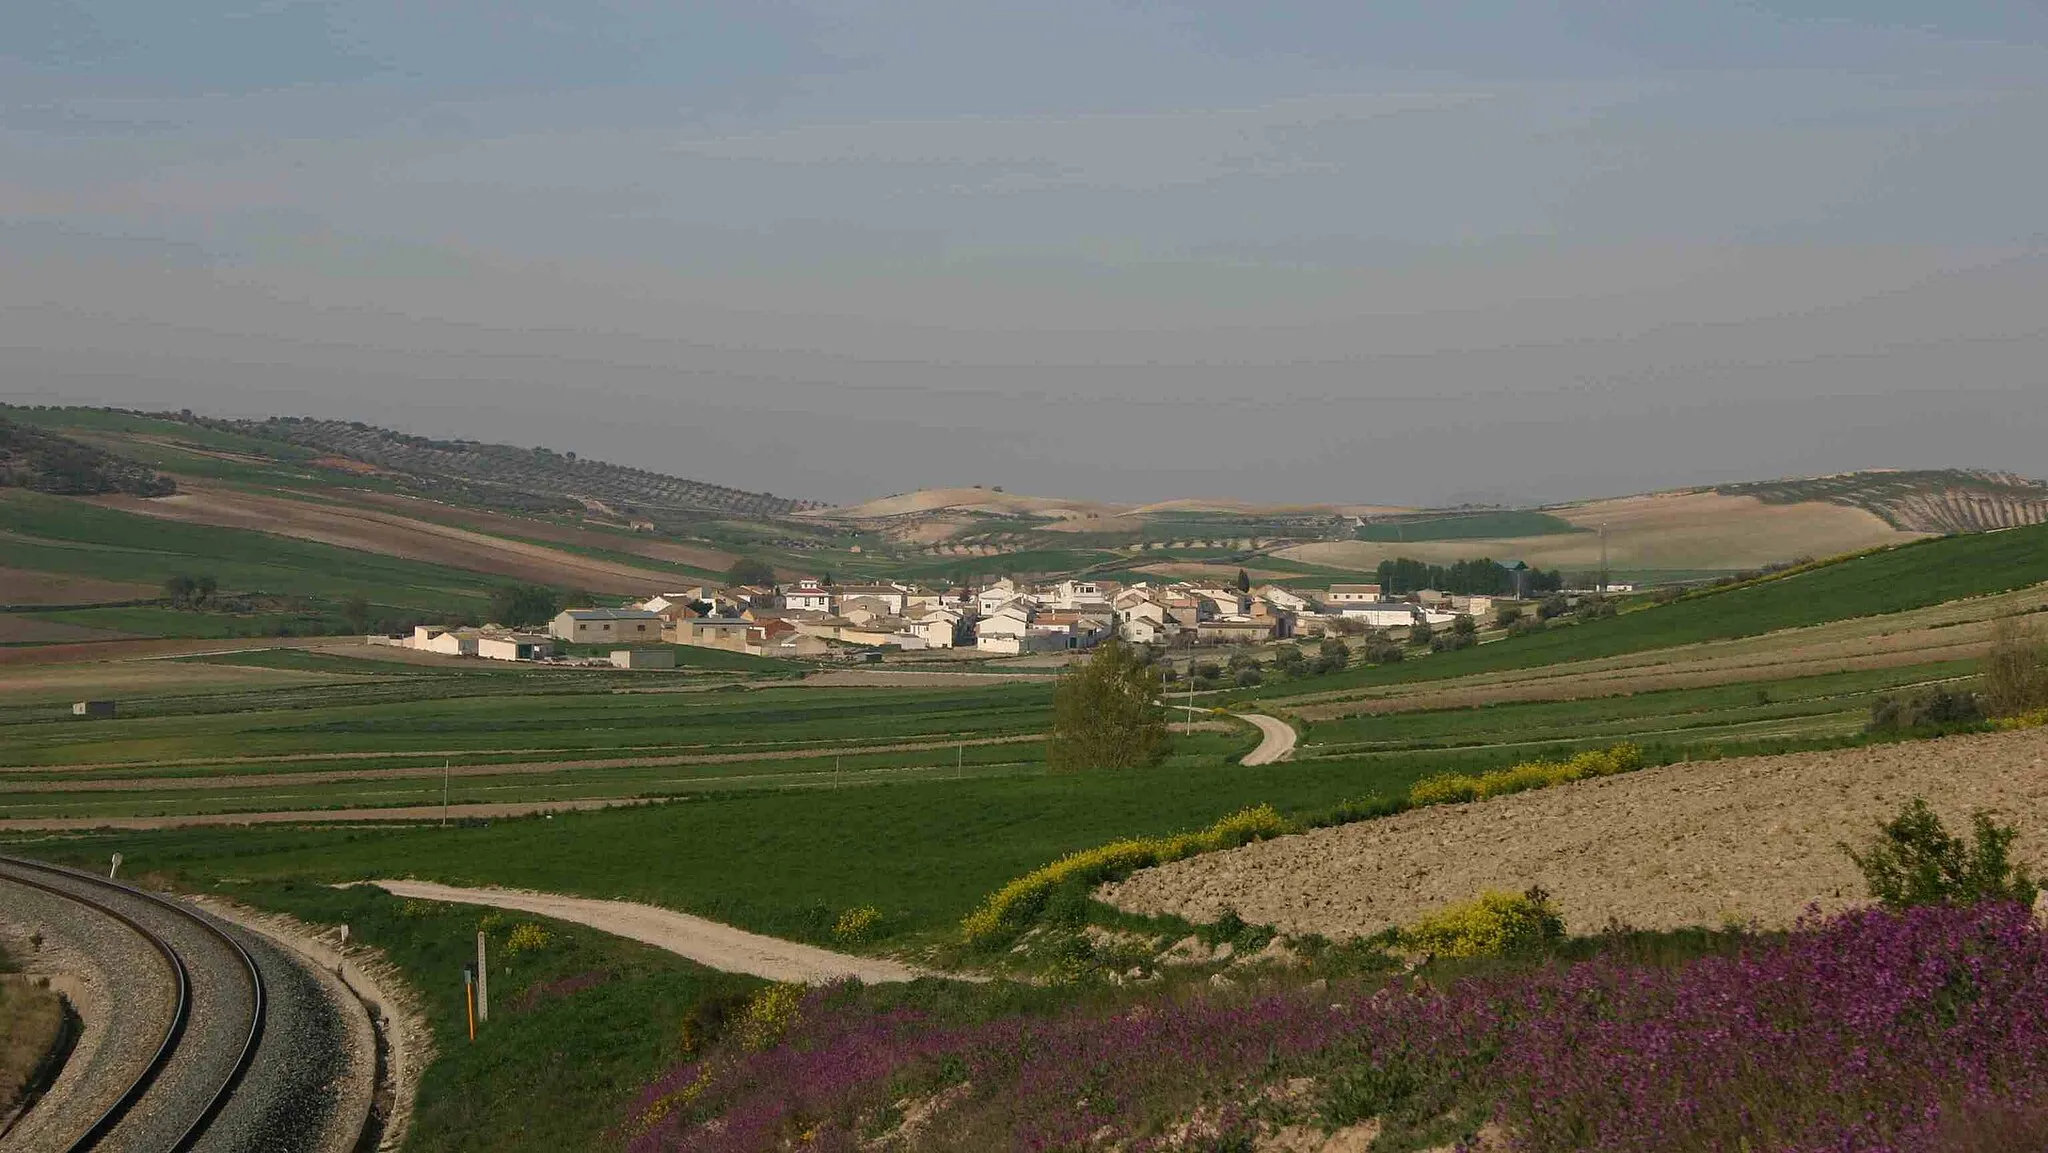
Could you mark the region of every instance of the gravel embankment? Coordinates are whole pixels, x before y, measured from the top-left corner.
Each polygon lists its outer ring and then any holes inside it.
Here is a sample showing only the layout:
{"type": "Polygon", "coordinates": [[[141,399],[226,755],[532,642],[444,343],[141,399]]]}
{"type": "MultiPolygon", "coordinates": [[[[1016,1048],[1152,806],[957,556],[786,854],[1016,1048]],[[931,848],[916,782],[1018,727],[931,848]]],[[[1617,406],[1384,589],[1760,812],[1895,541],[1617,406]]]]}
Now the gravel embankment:
{"type": "Polygon", "coordinates": [[[367,1131],[380,1151],[403,1148],[421,1073],[432,1058],[431,1032],[414,992],[403,975],[377,951],[356,944],[343,955],[336,928],[311,925],[284,914],[260,911],[215,897],[199,897],[194,902],[218,918],[268,939],[305,971],[320,981],[339,1021],[345,1026],[347,1059],[335,1088],[335,1105],[318,1150],[354,1150],[367,1131]]]}
{"type": "Polygon", "coordinates": [[[1767,926],[1789,925],[1811,904],[1831,912],[1862,902],[1865,886],[1840,845],[1861,842],[1913,796],[1924,796],[1955,832],[1966,832],[1972,809],[1993,809],[2021,831],[2015,854],[2038,871],[2048,863],[2048,728],[1832,751],[1678,764],[1469,804],[1425,808],[1382,819],[1286,837],[1143,871],[1098,893],[1125,911],[1212,920],[1227,906],[1254,923],[1336,937],[1370,935],[1488,888],[1519,891],[1535,883],[1551,891],[1573,932],[1596,932],[1611,920],[1646,930],[1753,920],[1767,926]]]}
{"type": "MultiPolygon", "coordinates": [[[[232,925],[227,929],[248,949],[263,975],[268,999],[264,1033],[253,1062],[238,1089],[195,1147],[195,1151],[290,1150],[311,1153],[346,1153],[356,1145],[367,1106],[366,1082],[374,1076],[374,1049],[367,1071],[359,1064],[351,1023],[318,974],[259,934],[232,925]]],[[[364,1017],[360,1004],[350,1004],[355,1018],[364,1017]]]]}
{"type": "Polygon", "coordinates": [[[9,869],[0,863],[0,929],[30,974],[51,977],[52,986],[69,998],[82,1021],[82,1033],[51,1091],[28,1112],[8,1138],[8,1148],[26,1153],[64,1149],[111,1105],[149,1062],[171,1020],[174,989],[169,969],[149,943],[127,926],[70,900],[8,881],[9,869]]]}

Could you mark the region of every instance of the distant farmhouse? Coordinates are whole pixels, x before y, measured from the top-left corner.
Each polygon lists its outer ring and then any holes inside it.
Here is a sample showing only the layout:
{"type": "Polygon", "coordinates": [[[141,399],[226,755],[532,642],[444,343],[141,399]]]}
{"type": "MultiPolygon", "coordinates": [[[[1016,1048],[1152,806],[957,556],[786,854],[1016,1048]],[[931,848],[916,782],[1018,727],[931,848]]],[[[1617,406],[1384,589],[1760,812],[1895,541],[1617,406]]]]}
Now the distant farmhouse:
{"type": "Polygon", "coordinates": [[[588,608],[566,610],[555,617],[550,626],[550,635],[556,639],[575,644],[605,644],[630,641],[637,642],[659,640],[662,629],[661,614],[643,609],[588,608]]]}

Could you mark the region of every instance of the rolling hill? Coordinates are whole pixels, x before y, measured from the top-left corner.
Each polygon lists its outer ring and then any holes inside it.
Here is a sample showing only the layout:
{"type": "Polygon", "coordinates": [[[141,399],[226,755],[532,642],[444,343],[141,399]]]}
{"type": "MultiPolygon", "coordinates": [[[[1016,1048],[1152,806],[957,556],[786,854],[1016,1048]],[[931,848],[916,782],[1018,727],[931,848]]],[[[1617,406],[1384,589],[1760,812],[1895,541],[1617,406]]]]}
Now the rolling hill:
{"type": "Polygon", "coordinates": [[[827,506],[533,448],[423,438],[360,423],[296,418],[235,421],[104,409],[0,407],[8,434],[0,482],[43,492],[42,502],[0,501],[0,532],[10,544],[0,568],[1,602],[23,606],[108,604],[139,599],[170,571],[232,570],[269,540],[293,540],[335,552],[280,553],[321,569],[295,582],[271,565],[255,593],[312,596],[310,612],[329,614],[347,590],[334,583],[335,554],[428,566],[441,575],[392,600],[393,613],[433,613],[476,603],[495,584],[513,580],[619,597],[716,579],[739,558],[767,561],[781,574],[944,580],[1002,573],[1052,577],[1082,571],[1131,577],[1230,577],[1241,567],[1261,579],[1315,583],[1346,579],[1399,555],[1437,564],[1486,555],[1584,575],[1606,561],[1617,578],[1670,582],[1892,545],[1941,534],[2048,521],[2048,485],[2006,474],[1962,471],[1870,472],[1682,490],[1531,509],[1414,509],[1356,503],[1272,506],[1224,500],[1175,500],[1145,505],[1025,496],[982,487],[924,490],[843,506],[827,506]],[[174,522],[188,530],[172,554],[128,569],[107,554],[152,522],[174,522]]]}

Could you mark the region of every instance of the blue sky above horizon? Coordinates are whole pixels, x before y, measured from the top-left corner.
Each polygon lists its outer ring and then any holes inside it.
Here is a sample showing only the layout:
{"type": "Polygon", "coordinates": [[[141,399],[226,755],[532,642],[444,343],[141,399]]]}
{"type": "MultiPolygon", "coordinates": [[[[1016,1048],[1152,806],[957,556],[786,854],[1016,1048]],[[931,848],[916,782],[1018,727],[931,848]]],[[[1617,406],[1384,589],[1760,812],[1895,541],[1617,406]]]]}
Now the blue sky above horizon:
{"type": "Polygon", "coordinates": [[[2004,4],[1229,3],[650,3],[14,0],[0,18],[0,398],[346,416],[427,432],[550,445],[737,485],[833,501],[956,482],[1106,498],[1533,502],[1726,479],[1871,467],[1985,466],[2048,474],[2043,194],[2048,192],[2048,10],[2004,4]]]}

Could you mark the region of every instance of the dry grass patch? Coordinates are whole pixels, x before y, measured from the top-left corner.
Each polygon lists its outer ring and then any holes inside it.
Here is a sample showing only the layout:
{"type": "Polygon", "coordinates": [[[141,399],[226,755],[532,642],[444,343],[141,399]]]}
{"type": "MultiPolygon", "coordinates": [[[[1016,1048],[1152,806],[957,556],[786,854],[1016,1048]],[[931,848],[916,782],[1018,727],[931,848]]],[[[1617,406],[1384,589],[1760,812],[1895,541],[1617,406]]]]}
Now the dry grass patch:
{"type": "Polygon", "coordinates": [[[0,1120],[4,1120],[20,1100],[45,1057],[56,1043],[63,1028],[63,1009],[58,995],[27,977],[15,975],[0,976],[0,1120]]]}

